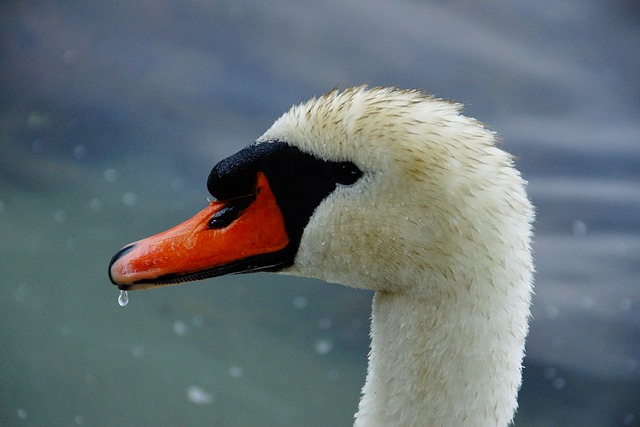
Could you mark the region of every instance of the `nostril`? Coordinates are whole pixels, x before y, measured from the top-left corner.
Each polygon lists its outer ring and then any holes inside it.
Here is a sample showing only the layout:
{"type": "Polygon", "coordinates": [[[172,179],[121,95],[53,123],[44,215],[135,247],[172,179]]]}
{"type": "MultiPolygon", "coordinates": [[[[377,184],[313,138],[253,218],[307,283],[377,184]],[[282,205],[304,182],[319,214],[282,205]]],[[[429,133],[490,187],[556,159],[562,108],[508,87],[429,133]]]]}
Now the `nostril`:
{"type": "Polygon", "coordinates": [[[110,280],[114,285],[118,285],[118,283],[113,279],[112,274],[112,267],[115,262],[116,262],[123,256],[127,253],[131,251],[136,245],[134,243],[123,248],[116,253],[112,258],[109,264],[108,271],[109,276],[110,280]]]}
{"type": "Polygon", "coordinates": [[[228,226],[237,219],[248,206],[255,200],[255,195],[240,198],[227,202],[227,205],[215,213],[208,223],[209,229],[215,229],[224,228],[228,226]]]}

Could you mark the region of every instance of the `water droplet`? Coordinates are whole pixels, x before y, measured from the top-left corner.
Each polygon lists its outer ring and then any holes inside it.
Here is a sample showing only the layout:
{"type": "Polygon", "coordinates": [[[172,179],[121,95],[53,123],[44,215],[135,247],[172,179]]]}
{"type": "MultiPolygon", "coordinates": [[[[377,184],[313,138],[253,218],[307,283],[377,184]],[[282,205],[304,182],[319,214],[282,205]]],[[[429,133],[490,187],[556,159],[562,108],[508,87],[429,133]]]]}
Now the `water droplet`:
{"type": "Polygon", "coordinates": [[[546,379],[552,379],[556,377],[557,375],[557,369],[553,367],[546,367],[544,371],[544,375],[546,379]]]}
{"type": "Polygon", "coordinates": [[[340,375],[337,369],[332,369],[328,371],[327,375],[329,379],[329,380],[334,381],[338,379],[340,375]]]}
{"type": "Polygon", "coordinates": [[[78,160],[81,160],[86,157],[87,150],[86,149],[83,145],[79,145],[74,149],[73,153],[74,157],[78,160]]]}
{"type": "Polygon", "coordinates": [[[307,298],[303,297],[305,296],[300,296],[295,298],[294,299],[293,304],[296,309],[304,309],[308,304],[307,298]]]}
{"type": "Polygon", "coordinates": [[[66,215],[65,211],[61,209],[57,209],[54,213],[54,220],[58,223],[64,223],[66,219],[66,215]]]}
{"type": "Polygon", "coordinates": [[[575,220],[572,224],[572,232],[575,236],[580,237],[584,237],[587,233],[587,227],[586,223],[580,220],[575,220]]]}
{"type": "Polygon", "coordinates": [[[128,292],[123,290],[120,290],[120,293],[118,299],[118,304],[123,307],[127,305],[129,301],[128,294],[128,292]]]}
{"type": "Polygon", "coordinates": [[[134,346],[132,349],[132,353],[135,358],[142,358],[144,353],[142,347],[138,346],[134,346]]]}
{"type": "Polygon", "coordinates": [[[198,315],[194,315],[191,322],[194,327],[202,327],[204,323],[202,316],[198,315]]]}
{"type": "Polygon", "coordinates": [[[104,171],[103,176],[104,180],[107,182],[112,183],[116,181],[118,177],[118,173],[115,169],[111,168],[109,168],[104,171]]]}
{"type": "Polygon", "coordinates": [[[243,376],[244,374],[244,372],[242,368],[238,366],[231,366],[228,371],[229,375],[233,378],[239,378],[243,376]]]}
{"type": "Polygon", "coordinates": [[[325,339],[322,339],[317,341],[315,345],[315,349],[316,353],[320,355],[324,355],[328,353],[332,350],[334,344],[330,341],[325,339]]]}
{"type": "Polygon", "coordinates": [[[98,198],[93,198],[89,203],[89,207],[91,210],[95,212],[100,211],[103,205],[103,202],[98,198]]]}
{"type": "Polygon", "coordinates": [[[565,386],[565,381],[562,377],[558,377],[553,379],[551,384],[554,390],[562,390],[565,386]]]}
{"type": "Polygon", "coordinates": [[[632,413],[626,413],[624,419],[624,425],[631,425],[633,422],[635,418],[635,415],[632,413]]]}
{"type": "Polygon", "coordinates": [[[184,336],[187,332],[188,328],[185,322],[184,322],[180,320],[174,322],[173,327],[175,333],[179,336],[184,336]]]}
{"type": "Polygon", "coordinates": [[[22,420],[27,419],[28,415],[27,411],[23,408],[18,408],[17,412],[17,416],[22,420]]]}
{"type": "Polygon", "coordinates": [[[133,206],[135,205],[137,201],[137,197],[134,193],[130,192],[127,192],[122,195],[122,201],[124,205],[129,206],[133,206]]]}
{"type": "Polygon", "coordinates": [[[187,388],[187,396],[190,401],[195,404],[201,405],[205,405],[213,403],[214,398],[212,394],[206,391],[202,388],[196,385],[193,385],[187,388]]]}

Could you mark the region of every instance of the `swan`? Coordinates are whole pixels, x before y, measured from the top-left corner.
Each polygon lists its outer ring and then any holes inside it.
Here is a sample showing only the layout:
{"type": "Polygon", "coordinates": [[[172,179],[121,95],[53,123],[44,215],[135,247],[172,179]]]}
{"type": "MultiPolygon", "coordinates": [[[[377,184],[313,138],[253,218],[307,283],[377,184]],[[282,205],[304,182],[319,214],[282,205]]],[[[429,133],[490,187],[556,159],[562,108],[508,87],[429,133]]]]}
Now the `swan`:
{"type": "Polygon", "coordinates": [[[477,121],[461,114],[461,105],[414,90],[359,86],[329,93],[296,106],[279,118],[257,141],[214,166],[206,184],[214,199],[199,215],[161,234],[127,245],[114,256],[109,266],[110,280],[122,290],[145,289],[233,273],[267,271],[317,278],[330,282],[374,291],[371,321],[369,363],[354,426],[506,426],[512,421],[516,408],[529,317],[533,275],[531,248],[533,208],[525,192],[526,185],[509,154],[496,146],[496,136],[477,121]]]}

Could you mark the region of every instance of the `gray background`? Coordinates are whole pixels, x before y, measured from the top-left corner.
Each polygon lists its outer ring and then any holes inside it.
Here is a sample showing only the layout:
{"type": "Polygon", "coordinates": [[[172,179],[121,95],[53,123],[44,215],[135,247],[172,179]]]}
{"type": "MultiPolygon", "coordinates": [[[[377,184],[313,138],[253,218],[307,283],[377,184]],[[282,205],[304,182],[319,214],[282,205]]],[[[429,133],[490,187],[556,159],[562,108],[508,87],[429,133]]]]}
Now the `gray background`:
{"type": "Polygon", "coordinates": [[[26,1],[3,2],[0,13],[0,279],[4,295],[0,300],[0,425],[97,425],[335,426],[351,424],[365,375],[370,294],[316,281],[268,275],[229,277],[155,291],[132,293],[126,309],[116,303],[117,293],[105,274],[109,259],[123,244],[163,230],[185,219],[206,205],[206,177],[214,163],[255,139],[290,105],[335,88],[363,83],[424,89],[436,95],[466,103],[466,112],[498,132],[506,149],[516,155],[538,210],[536,245],[537,283],[517,426],[615,426],[640,424],[640,7],[631,0],[487,1],[337,1],[333,2],[259,1],[26,1]]]}

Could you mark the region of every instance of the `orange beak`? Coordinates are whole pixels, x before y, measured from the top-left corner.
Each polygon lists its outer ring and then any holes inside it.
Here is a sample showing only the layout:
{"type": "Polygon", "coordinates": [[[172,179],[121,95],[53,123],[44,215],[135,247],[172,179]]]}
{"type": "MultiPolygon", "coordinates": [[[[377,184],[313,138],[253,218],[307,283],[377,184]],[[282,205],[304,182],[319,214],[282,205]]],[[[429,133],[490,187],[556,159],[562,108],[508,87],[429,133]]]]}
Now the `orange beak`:
{"type": "Polygon", "coordinates": [[[211,202],[209,206],[184,223],[154,236],[132,243],[118,252],[111,261],[109,270],[110,280],[122,290],[134,290],[178,283],[226,274],[269,269],[277,264],[273,256],[287,247],[289,240],[282,214],[264,173],[258,173],[255,196],[233,200],[211,202]]]}

